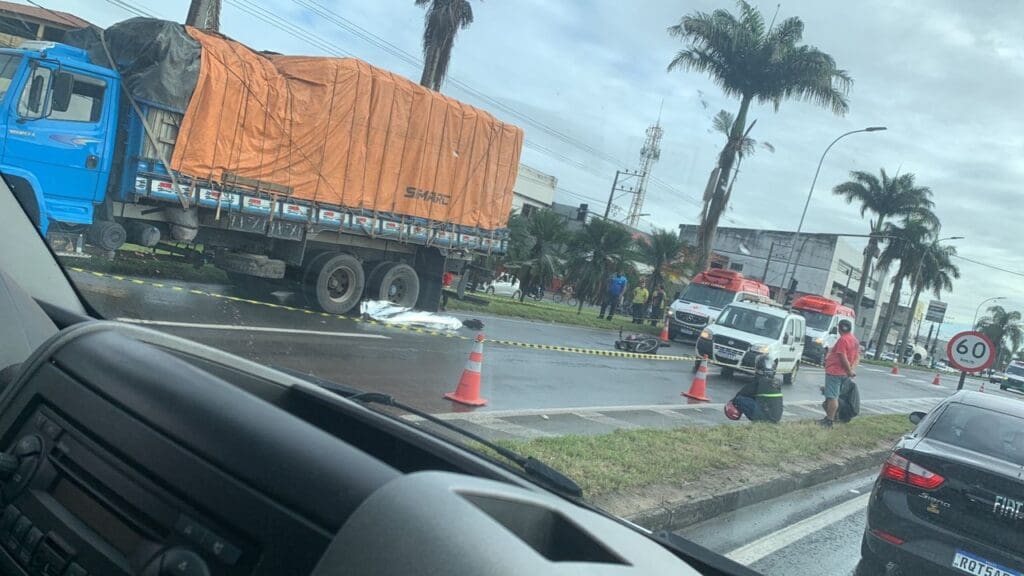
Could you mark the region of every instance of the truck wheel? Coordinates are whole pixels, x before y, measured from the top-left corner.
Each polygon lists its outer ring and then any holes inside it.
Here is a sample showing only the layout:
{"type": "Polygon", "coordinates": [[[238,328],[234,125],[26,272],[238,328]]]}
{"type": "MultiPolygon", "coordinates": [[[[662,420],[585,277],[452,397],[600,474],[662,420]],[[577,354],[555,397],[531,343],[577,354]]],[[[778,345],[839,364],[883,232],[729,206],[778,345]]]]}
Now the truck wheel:
{"type": "Polygon", "coordinates": [[[794,367],[792,371],[783,375],[783,383],[786,385],[792,385],[795,381],[799,368],[799,362],[794,367]]]}
{"type": "Polygon", "coordinates": [[[393,262],[381,261],[372,266],[366,274],[365,293],[366,298],[373,300],[385,300],[387,297],[380,294],[380,287],[381,281],[384,275],[394,264],[393,262]]]}
{"type": "Polygon", "coordinates": [[[325,260],[319,267],[312,286],[312,292],[319,307],[326,312],[337,314],[344,314],[357,305],[362,295],[365,282],[365,277],[361,264],[357,258],[348,254],[339,254],[325,260]]]}
{"type": "Polygon", "coordinates": [[[98,221],[87,229],[86,234],[88,242],[94,246],[106,251],[112,251],[116,250],[122,246],[126,240],[127,236],[126,231],[122,225],[116,222],[110,221],[98,221]]]}
{"type": "Polygon", "coordinates": [[[488,295],[493,295],[495,294],[495,290],[493,286],[486,288],[485,293],[488,295]]]}
{"type": "Polygon", "coordinates": [[[286,266],[283,260],[272,259],[265,255],[232,252],[220,254],[214,259],[214,265],[218,268],[230,273],[235,273],[262,278],[279,279],[284,278],[286,266]]]}
{"type": "Polygon", "coordinates": [[[388,266],[379,265],[373,270],[367,289],[368,296],[374,299],[387,301],[398,306],[412,308],[416,303],[419,296],[420,282],[416,272],[410,265],[399,263],[381,263],[388,266]]]}

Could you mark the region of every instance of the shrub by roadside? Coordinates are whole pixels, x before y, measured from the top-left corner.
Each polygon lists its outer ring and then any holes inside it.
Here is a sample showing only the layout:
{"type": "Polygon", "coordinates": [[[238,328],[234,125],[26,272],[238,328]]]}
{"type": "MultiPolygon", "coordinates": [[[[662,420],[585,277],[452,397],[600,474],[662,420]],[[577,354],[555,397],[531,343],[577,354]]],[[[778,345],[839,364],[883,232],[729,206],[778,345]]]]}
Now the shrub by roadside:
{"type": "Polygon", "coordinates": [[[579,315],[575,307],[546,301],[539,302],[528,300],[520,302],[509,297],[495,296],[475,293],[472,295],[489,300],[489,305],[483,306],[464,301],[457,300],[453,298],[449,300],[448,309],[452,311],[467,311],[533,320],[543,322],[586,327],[609,330],[617,330],[621,328],[626,332],[635,332],[659,335],[661,331],[661,326],[650,326],[648,322],[641,326],[631,323],[630,315],[617,315],[610,321],[597,318],[597,309],[585,306],[579,315]]]}
{"type": "Polygon", "coordinates": [[[211,265],[205,265],[198,268],[180,258],[156,255],[128,250],[117,251],[113,259],[96,256],[85,258],[58,256],[59,263],[66,268],[79,268],[91,271],[131,276],[178,280],[188,282],[211,283],[228,283],[226,273],[211,265]]]}

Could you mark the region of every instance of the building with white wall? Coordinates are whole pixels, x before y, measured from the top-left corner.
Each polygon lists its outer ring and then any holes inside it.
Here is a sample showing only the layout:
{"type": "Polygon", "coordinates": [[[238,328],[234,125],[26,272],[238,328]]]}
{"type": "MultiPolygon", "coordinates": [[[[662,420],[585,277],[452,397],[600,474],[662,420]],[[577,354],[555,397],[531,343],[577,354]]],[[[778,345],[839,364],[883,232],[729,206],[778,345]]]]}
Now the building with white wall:
{"type": "Polygon", "coordinates": [[[531,210],[551,207],[553,202],[558,181],[556,177],[542,172],[520,163],[516,183],[513,190],[512,212],[528,215],[531,210]]]}

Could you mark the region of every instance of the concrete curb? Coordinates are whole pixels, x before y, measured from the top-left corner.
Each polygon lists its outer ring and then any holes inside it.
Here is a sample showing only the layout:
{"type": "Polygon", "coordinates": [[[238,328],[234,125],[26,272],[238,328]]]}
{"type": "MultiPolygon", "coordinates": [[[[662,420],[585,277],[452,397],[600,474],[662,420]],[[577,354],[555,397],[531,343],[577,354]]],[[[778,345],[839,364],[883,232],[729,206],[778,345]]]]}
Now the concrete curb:
{"type": "Polygon", "coordinates": [[[851,474],[879,466],[891,450],[882,449],[798,474],[787,474],[766,482],[695,500],[665,502],[660,506],[630,515],[626,519],[654,531],[662,530],[675,531],[717,516],[740,509],[747,505],[777,497],[793,491],[809,487],[851,474]]]}

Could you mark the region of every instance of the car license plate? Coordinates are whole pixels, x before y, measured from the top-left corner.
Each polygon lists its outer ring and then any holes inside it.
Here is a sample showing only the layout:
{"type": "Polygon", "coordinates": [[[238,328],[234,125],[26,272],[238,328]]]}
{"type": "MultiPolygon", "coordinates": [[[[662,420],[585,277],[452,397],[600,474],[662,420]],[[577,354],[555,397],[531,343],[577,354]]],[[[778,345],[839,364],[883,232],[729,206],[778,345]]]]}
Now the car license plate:
{"type": "Polygon", "coordinates": [[[696,333],[695,329],[683,326],[684,327],[680,327],[680,332],[686,334],[694,334],[696,333]]]}
{"type": "Polygon", "coordinates": [[[1022,576],[1019,572],[1011,570],[981,558],[970,553],[958,550],[955,555],[952,564],[954,568],[968,574],[979,576],[1022,576]]]}
{"type": "Polygon", "coordinates": [[[720,349],[722,348],[716,350],[716,355],[722,358],[730,360],[736,360],[742,357],[742,352],[732,350],[728,349],[720,349]]]}

